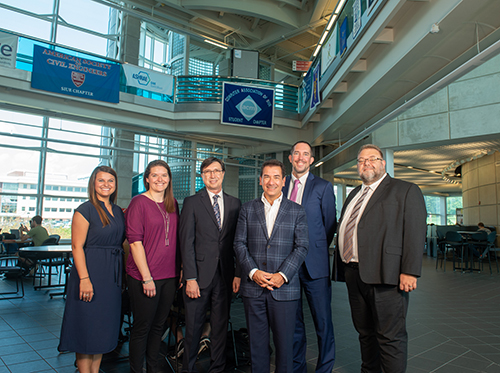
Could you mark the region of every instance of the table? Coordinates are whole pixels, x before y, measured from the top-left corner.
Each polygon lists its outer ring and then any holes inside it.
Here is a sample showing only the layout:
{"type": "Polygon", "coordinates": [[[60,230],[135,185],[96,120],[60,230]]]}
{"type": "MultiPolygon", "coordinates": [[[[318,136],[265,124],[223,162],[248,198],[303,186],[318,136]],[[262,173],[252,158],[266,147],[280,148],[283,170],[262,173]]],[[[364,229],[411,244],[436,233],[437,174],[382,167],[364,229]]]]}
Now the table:
{"type": "MultiPolygon", "coordinates": [[[[69,264],[69,260],[72,249],[72,245],[51,245],[47,246],[33,246],[21,248],[19,250],[20,256],[28,257],[37,261],[48,259],[50,263],[54,258],[60,257],[64,258],[65,266],[69,264]],[[27,255],[21,255],[23,254],[29,254],[27,255]]],[[[47,285],[41,285],[41,280],[39,286],[34,286],[34,289],[37,290],[42,288],[46,288],[59,287],[64,285],[58,284],[51,284],[51,268],[49,265],[49,277],[47,285]]],[[[68,273],[65,273],[65,278],[64,291],[61,293],[54,293],[50,294],[51,298],[57,295],[66,295],[66,286],[68,279],[68,273]]]]}

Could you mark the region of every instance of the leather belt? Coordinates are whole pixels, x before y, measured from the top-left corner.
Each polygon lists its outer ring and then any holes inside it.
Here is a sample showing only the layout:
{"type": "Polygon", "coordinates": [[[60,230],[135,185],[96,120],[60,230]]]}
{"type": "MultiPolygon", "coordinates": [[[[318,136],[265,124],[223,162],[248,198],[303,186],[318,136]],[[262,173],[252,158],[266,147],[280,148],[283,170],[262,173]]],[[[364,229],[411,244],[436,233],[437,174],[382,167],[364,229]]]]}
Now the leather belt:
{"type": "Polygon", "coordinates": [[[345,266],[350,268],[353,269],[357,269],[355,270],[359,269],[359,263],[357,262],[351,262],[347,263],[344,263],[345,266]]]}

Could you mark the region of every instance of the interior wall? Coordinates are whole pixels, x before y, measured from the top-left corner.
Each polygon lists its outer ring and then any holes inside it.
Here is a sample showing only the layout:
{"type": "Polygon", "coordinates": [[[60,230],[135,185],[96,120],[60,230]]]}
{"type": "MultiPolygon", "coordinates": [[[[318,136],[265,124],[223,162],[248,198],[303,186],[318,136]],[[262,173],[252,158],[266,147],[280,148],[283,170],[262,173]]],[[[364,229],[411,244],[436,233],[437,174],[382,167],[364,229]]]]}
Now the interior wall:
{"type": "Polygon", "coordinates": [[[483,222],[487,226],[495,226],[498,233],[500,226],[500,152],[497,151],[491,155],[487,155],[462,165],[462,181],[463,199],[464,221],[464,225],[475,225],[479,222],[483,222]]]}

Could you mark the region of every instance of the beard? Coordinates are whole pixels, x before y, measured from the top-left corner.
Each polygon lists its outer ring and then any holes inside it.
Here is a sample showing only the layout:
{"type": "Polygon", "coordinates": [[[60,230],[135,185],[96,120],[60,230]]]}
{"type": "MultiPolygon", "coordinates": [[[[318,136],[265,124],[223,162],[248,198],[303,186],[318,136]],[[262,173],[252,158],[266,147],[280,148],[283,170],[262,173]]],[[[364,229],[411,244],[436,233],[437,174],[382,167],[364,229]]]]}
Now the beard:
{"type": "Polygon", "coordinates": [[[373,183],[380,179],[383,174],[381,171],[374,168],[365,169],[360,173],[360,177],[363,182],[368,185],[373,183]]]}

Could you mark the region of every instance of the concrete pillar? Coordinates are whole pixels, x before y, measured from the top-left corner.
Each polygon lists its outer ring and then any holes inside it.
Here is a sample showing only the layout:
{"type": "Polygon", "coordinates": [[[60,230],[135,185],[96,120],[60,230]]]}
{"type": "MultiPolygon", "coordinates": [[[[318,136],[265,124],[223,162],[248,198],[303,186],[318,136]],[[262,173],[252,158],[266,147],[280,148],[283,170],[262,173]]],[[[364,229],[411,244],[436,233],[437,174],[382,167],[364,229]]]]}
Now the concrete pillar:
{"type": "Polygon", "coordinates": [[[132,132],[119,129],[114,130],[114,141],[116,149],[115,148],[112,160],[112,166],[117,173],[118,179],[118,194],[117,203],[120,207],[124,208],[128,207],[131,199],[132,193],[133,162],[134,138],[134,133],[132,132]]]}
{"type": "Polygon", "coordinates": [[[392,177],[394,177],[394,159],[393,150],[391,149],[382,149],[383,157],[385,159],[386,163],[386,172],[392,177]]]}
{"type": "Polygon", "coordinates": [[[495,226],[498,233],[500,226],[500,154],[497,150],[495,153],[473,160],[462,165],[462,185],[463,199],[464,225],[475,225],[479,222],[483,222],[487,226],[495,226]]]}
{"type": "Polygon", "coordinates": [[[239,170],[238,161],[230,159],[225,159],[225,165],[226,169],[223,188],[226,193],[237,198],[239,194],[239,170]]]}
{"type": "Polygon", "coordinates": [[[137,18],[123,13],[122,35],[121,46],[121,54],[120,59],[125,62],[136,65],[138,65],[140,45],[140,33],[141,21],[137,18]]]}

